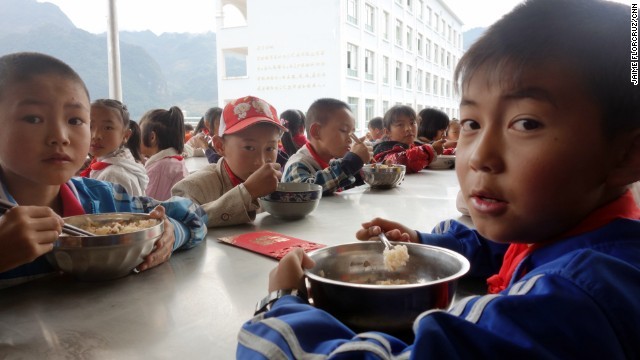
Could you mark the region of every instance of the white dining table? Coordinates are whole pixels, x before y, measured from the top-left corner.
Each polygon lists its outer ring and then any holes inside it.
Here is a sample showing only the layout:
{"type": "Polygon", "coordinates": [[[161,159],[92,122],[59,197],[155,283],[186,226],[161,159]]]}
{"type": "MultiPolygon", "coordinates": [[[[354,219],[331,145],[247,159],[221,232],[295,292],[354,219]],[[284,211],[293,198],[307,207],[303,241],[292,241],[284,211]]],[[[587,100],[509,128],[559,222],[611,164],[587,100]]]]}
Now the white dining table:
{"type": "MultiPolygon", "coordinates": [[[[441,220],[453,218],[468,222],[456,209],[455,200],[459,187],[453,170],[424,170],[416,174],[407,175],[398,187],[385,190],[374,190],[365,185],[322,198],[316,210],[304,218],[296,221],[286,221],[261,212],[253,223],[239,226],[209,229],[206,241],[192,249],[174,253],[170,261],[151,270],[114,280],[98,282],[80,282],[67,275],[59,275],[0,290],[0,359],[235,359],[238,332],[242,324],[252,317],[256,302],[267,294],[268,272],[277,264],[276,260],[218,241],[220,237],[261,230],[268,230],[327,245],[353,242],[361,223],[376,217],[392,219],[422,231],[429,231],[441,220]]],[[[190,170],[206,165],[206,158],[186,159],[190,170]]]]}

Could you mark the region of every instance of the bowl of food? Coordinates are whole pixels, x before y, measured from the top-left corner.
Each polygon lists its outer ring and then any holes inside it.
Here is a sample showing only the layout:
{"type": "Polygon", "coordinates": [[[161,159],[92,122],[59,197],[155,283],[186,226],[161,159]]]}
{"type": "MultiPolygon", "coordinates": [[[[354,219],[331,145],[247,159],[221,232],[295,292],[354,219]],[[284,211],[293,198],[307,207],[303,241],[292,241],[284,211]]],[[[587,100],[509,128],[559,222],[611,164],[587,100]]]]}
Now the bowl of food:
{"type": "Polygon", "coordinates": [[[361,170],[361,174],[364,181],[366,183],[372,188],[392,188],[400,184],[403,179],[406,172],[406,167],[402,165],[366,164],[361,170]]]}
{"type": "MultiPolygon", "coordinates": [[[[384,245],[377,241],[361,241],[322,248],[308,253],[316,263],[314,267],[305,271],[305,281],[309,302],[333,315],[355,331],[380,331],[396,334],[410,333],[413,322],[420,313],[432,309],[445,309],[449,307],[456,290],[458,279],[468,272],[470,267],[468,260],[458,253],[439,247],[413,243],[400,243],[406,247],[408,259],[404,265],[391,267],[385,264],[385,258],[392,254],[384,254],[384,245]]],[[[393,246],[401,244],[392,242],[393,246]]]]}
{"type": "Polygon", "coordinates": [[[47,254],[47,259],[54,267],[83,281],[95,281],[119,278],[125,276],[138,266],[153,249],[156,240],[160,238],[164,230],[164,222],[160,219],[151,218],[148,214],[132,213],[105,213],[101,214],[91,214],[68,217],[64,218],[65,223],[81,228],[95,234],[95,236],[70,236],[63,233],[54,244],[53,250],[47,254]]]}
{"type": "Polygon", "coordinates": [[[278,183],[276,191],[258,199],[260,204],[261,208],[276,217],[289,220],[299,219],[304,217],[316,209],[322,196],[322,187],[316,184],[302,183],[278,183]]]}
{"type": "Polygon", "coordinates": [[[436,159],[427,166],[430,169],[453,169],[455,166],[455,160],[456,156],[454,155],[438,155],[436,159]]]}

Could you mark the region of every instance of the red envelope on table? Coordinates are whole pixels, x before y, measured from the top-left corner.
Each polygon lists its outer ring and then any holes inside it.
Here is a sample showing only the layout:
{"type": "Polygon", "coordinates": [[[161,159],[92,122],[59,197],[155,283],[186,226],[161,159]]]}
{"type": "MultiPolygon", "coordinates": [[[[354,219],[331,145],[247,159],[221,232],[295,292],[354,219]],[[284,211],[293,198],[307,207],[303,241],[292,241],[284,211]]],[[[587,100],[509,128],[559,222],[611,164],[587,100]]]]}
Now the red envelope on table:
{"type": "Polygon", "coordinates": [[[279,260],[294,248],[298,247],[307,252],[324,247],[325,245],[304,240],[278,233],[269,231],[259,231],[257,232],[251,232],[233,236],[217,238],[221,241],[241,248],[243,248],[279,260]]]}

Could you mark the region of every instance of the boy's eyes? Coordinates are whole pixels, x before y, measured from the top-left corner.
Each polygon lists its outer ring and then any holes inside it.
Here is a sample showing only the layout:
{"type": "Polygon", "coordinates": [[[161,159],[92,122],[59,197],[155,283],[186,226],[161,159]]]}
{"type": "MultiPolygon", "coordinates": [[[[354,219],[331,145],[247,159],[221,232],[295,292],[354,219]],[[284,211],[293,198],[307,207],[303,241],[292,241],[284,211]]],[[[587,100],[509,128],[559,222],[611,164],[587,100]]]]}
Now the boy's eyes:
{"type": "Polygon", "coordinates": [[[541,123],[535,120],[529,119],[521,119],[514,121],[512,124],[512,128],[518,131],[529,131],[537,129],[542,127],[541,123]]]}
{"type": "Polygon", "coordinates": [[[86,122],[83,119],[79,118],[72,118],[68,120],[68,123],[72,125],[82,125],[86,122]]]}
{"type": "Polygon", "coordinates": [[[479,123],[474,120],[467,119],[469,120],[463,120],[461,123],[461,129],[467,131],[480,129],[479,123]]]}
{"type": "Polygon", "coordinates": [[[35,124],[42,123],[43,121],[40,117],[36,116],[26,116],[22,118],[24,119],[23,120],[28,123],[35,124]]]}
{"type": "Polygon", "coordinates": [[[247,146],[249,145],[245,146],[242,148],[248,151],[254,151],[255,149],[255,147],[253,146],[247,146]]]}

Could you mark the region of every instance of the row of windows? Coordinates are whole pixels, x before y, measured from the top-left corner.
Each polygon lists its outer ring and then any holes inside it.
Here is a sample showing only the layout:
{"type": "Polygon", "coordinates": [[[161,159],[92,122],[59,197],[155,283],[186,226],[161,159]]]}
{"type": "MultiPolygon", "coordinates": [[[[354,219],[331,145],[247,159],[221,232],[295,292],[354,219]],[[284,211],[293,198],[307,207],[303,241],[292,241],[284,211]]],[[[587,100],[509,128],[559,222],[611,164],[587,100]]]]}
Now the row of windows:
{"type": "MultiPolygon", "coordinates": [[[[382,117],[390,108],[390,102],[386,100],[381,101],[382,108],[380,113],[376,113],[376,101],[373,99],[364,99],[365,123],[365,130],[368,126],[368,122],[375,117],[382,117]]],[[[358,119],[360,103],[360,98],[356,97],[348,97],[347,102],[349,105],[355,118],[358,119]]],[[[433,107],[446,113],[451,118],[457,117],[457,109],[440,107],[433,107]]],[[[426,107],[418,103],[415,109],[417,113],[426,107]]],[[[393,105],[404,105],[400,102],[397,102],[393,105]]],[[[407,106],[413,107],[413,104],[407,102],[407,106]]]]}
{"type": "MultiPolygon", "coordinates": [[[[432,11],[430,7],[426,6],[426,11],[427,25],[443,37],[457,48],[462,48],[462,35],[436,13],[432,11]]],[[[372,33],[376,32],[377,9],[371,4],[365,1],[364,8],[364,29],[372,33]]],[[[347,0],[347,21],[354,25],[359,26],[360,21],[359,0],[347,0]]],[[[390,29],[390,14],[386,11],[382,11],[381,22],[381,33],[383,39],[389,41],[390,29]]],[[[403,24],[401,20],[395,19],[395,43],[399,46],[403,46],[403,24]]],[[[413,36],[413,29],[407,25],[406,37],[407,41],[406,45],[408,50],[412,50],[414,41],[413,36]]],[[[424,0],[417,0],[418,6],[417,18],[424,21],[425,13],[424,0]]],[[[407,8],[411,10],[411,4],[407,4],[407,8]]],[[[423,36],[419,34],[419,39],[423,36]]],[[[409,3],[413,0],[407,0],[409,3]]]]}
{"type": "MultiPolygon", "coordinates": [[[[400,87],[404,85],[406,89],[411,89],[415,86],[416,90],[431,94],[452,97],[452,92],[451,81],[423,71],[422,69],[416,69],[415,74],[412,65],[404,64],[400,61],[396,61],[393,80],[395,86],[400,87]]],[[[359,69],[358,65],[359,57],[359,49],[357,45],[347,43],[347,75],[351,77],[359,77],[359,69]]],[[[376,81],[377,73],[375,64],[376,56],[374,52],[370,50],[365,50],[364,59],[364,76],[365,80],[376,81]]],[[[390,58],[386,56],[382,56],[381,76],[382,84],[390,84],[391,67],[390,58]]]]}

